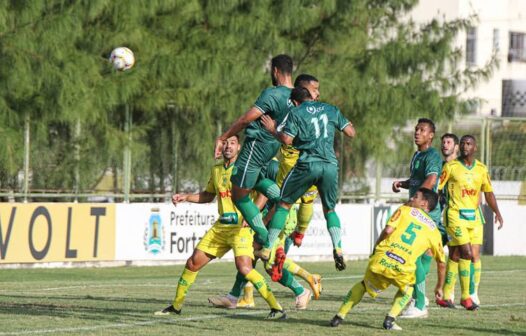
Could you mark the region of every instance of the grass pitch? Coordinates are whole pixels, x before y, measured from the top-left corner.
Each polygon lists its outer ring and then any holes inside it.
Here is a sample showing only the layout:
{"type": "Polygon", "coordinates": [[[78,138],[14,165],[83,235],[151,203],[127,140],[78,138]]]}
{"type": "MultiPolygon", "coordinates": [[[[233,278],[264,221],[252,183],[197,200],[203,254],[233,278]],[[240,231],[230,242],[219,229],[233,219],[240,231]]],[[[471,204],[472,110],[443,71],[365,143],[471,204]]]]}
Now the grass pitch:
{"type": "MultiPolygon", "coordinates": [[[[336,272],[332,262],[302,264],[306,269],[323,275],[323,292],[319,301],[311,301],[308,311],[294,311],[294,300],[291,292],[275,283],[270,285],[290,317],[282,321],[264,321],[269,309],[256,292],[256,309],[225,310],[210,308],[207,297],[228,292],[233,282],[235,271],[232,263],[213,263],[201,271],[188,296],[181,316],[156,317],[153,313],[171,303],[183,266],[96,268],[86,269],[56,269],[0,270],[0,335],[140,335],[291,335],[383,335],[387,332],[381,329],[383,318],[388,311],[395,291],[391,288],[374,301],[366,295],[362,301],[348,316],[339,328],[328,328],[328,322],[338,310],[344,296],[353,284],[361,279],[366,265],[366,261],[350,261],[346,271],[336,272]]],[[[432,292],[436,278],[434,266],[427,281],[428,295],[431,301],[429,319],[398,320],[406,335],[526,335],[526,296],[523,287],[526,282],[526,257],[483,257],[483,269],[480,293],[483,308],[476,312],[439,308],[434,305],[432,292]]],[[[461,297],[457,287],[456,298],[461,297]]]]}

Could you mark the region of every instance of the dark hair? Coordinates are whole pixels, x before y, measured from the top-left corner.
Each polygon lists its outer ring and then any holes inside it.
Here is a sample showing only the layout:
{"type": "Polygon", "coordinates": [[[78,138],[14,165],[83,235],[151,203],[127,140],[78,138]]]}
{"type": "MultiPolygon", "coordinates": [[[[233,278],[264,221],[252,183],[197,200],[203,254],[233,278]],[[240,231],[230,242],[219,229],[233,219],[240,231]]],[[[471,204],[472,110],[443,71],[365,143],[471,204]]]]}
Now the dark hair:
{"type": "Polygon", "coordinates": [[[306,88],[299,86],[300,87],[295,87],[291,92],[290,99],[297,102],[301,104],[305,101],[312,99],[310,93],[306,88]]]}
{"type": "Polygon", "coordinates": [[[417,190],[422,193],[423,197],[428,203],[428,208],[429,212],[433,211],[435,208],[438,202],[438,194],[431,190],[430,189],[421,187],[417,190]]]}
{"type": "Polygon", "coordinates": [[[319,82],[317,78],[311,75],[307,74],[301,74],[296,77],[294,84],[295,87],[302,86],[305,84],[306,84],[313,81],[315,82],[319,82]]]}
{"type": "Polygon", "coordinates": [[[460,140],[460,141],[464,141],[462,140],[469,138],[473,140],[473,142],[477,143],[476,142],[476,140],[474,136],[469,134],[465,135],[463,135],[460,140]]]}
{"type": "Polygon", "coordinates": [[[427,123],[430,127],[433,133],[435,133],[435,129],[436,130],[434,122],[430,119],[426,118],[421,118],[419,119],[418,120],[418,124],[421,123],[427,123]]]}
{"type": "Polygon", "coordinates": [[[458,145],[459,144],[459,140],[458,136],[452,133],[446,133],[441,136],[441,138],[442,142],[444,138],[448,138],[453,139],[454,143],[454,144],[458,145]]]}
{"type": "Polygon", "coordinates": [[[286,74],[292,74],[293,68],[293,61],[291,57],[287,55],[283,54],[276,56],[272,58],[271,63],[271,69],[277,68],[281,73],[286,74]]]}

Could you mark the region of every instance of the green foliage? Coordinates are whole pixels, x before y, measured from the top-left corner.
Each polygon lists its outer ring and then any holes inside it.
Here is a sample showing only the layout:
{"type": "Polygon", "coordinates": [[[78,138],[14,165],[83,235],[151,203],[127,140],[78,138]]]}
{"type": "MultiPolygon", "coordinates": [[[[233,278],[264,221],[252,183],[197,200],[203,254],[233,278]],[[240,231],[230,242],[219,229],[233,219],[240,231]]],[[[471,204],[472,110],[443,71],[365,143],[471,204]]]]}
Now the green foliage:
{"type": "Polygon", "coordinates": [[[461,99],[457,94],[490,75],[494,62],[482,69],[455,70],[461,59],[461,51],[453,48],[453,42],[458,33],[473,23],[473,19],[442,23],[434,21],[422,26],[400,19],[416,4],[416,0],[305,0],[273,1],[225,0],[221,1],[175,0],[138,1],[92,0],[78,1],[50,0],[46,1],[0,1],[0,107],[0,140],[7,145],[0,150],[0,188],[16,188],[15,176],[22,167],[24,117],[31,116],[31,144],[32,189],[73,189],[77,183],[81,190],[90,190],[108,167],[122,169],[123,149],[129,142],[124,130],[124,105],[131,106],[133,123],[132,132],[133,189],[164,190],[167,179],[174,181],[174,145],[178,159],[178,179],[205,182],[212,160],[213,140],[221,127],[225,128],[251,106],[260,91],[270,84],[267,68],[270,56],[286,52],[294,58],[298,73],[309,72],[321,79],[322,100],[338,105],[357,128],[358,135],[342,156],[348,174],[362,175],[367,159],[386,157],[392,149],[391,142],[408,119],[425,116],[440,120],[467,112],[473,102],[461,99]],[[113,47],[126,46],[135,52],[136,66],[128,72],[115,72],[106,60],[113,47]],[[79,171],[80,180],[76,181],[75,170],[79,171]],[[80,122],[80,134],[74,131],[80,122]]]}

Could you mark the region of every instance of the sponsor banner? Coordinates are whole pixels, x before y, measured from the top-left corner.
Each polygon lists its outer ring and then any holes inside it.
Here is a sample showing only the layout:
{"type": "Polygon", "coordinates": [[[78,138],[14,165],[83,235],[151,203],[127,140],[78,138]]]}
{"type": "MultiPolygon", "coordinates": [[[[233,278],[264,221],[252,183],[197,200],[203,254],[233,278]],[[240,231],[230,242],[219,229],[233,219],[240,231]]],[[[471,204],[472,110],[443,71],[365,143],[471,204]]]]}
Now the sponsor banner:
{"type": "Polygon", "coordinates": [[[180,204],[175,207],[171,204],[141,203],[143,204],[116,204],[116,260],[185,260],[190,256],[204,234],[208,231],[218,218],[217,204],[190,204],[186,203],[180,204]]]}
{"type": "Polygon", "coordinates": [[[5,263],[69,262],[78,261],[101,261],[114,260],[115,250],[115,205],[93,204],[45,203],[22,204],[13,203],[0,204],[0,264],[5,263]]]}

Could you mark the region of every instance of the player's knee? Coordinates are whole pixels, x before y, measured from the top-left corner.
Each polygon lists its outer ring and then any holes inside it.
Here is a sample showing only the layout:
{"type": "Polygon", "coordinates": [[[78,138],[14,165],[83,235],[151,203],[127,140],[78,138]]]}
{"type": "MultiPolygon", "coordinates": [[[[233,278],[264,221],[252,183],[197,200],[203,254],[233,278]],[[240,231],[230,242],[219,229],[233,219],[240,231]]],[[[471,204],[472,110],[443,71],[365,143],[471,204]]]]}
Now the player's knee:
{"type": "Polygon", "coordinates": [[[236,267],[239,272],[240,273],[245,276],[253,269],[252,264],[252,260],[248,257],[236,257],[235,261],[236,267]]]}

